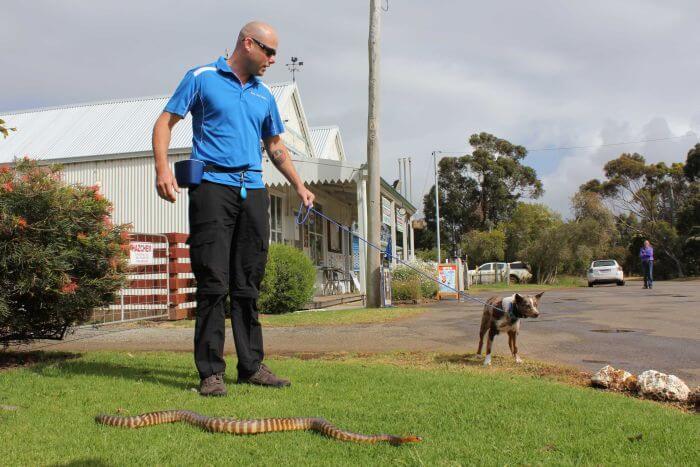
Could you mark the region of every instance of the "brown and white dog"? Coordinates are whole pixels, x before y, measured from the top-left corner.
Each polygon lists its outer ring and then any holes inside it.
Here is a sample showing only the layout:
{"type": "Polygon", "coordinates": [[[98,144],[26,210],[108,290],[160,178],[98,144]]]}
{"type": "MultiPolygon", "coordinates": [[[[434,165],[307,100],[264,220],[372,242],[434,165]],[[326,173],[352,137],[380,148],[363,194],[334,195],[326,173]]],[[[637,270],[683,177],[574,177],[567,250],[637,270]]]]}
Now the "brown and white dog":
{"type": "Polygon", "coordinates": [[[489,298],[484,308],[479,335],[480,336],[477,355],[481,355],[484,337],[488,331],[488,338],[484,366],[489,366],[491,362],[491,351],[494,337],[501,332],[507,332],[509,337],[509,347],[517,363],[523,362],[518,354],[517,344],[516,340],[519,330],[521,318],[537,318],[539,314],[538,307],[543,292],[533,296],[525,296],[518,294],[503,298],[493,297],[489,298]]]}

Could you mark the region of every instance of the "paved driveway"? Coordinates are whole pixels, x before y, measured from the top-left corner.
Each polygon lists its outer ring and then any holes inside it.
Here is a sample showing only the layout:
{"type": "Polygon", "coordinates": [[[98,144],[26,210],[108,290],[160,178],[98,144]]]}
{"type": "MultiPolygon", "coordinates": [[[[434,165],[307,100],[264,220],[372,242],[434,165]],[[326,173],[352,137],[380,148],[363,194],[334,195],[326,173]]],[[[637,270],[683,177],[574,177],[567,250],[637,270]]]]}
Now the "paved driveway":
{"type": "MultiPolygon", "coordinates": [[[[551,291],[545,293],[540,310],[541,318],[523,321],[519,343],[522,357],[570,364],[594,371],[607,363],[637,373],[650,368],[677,375],[693,386],[700,384],[700,281],[656,282],[653,291],[642,290],[640,282],[629,282],[625,287],[607,286],[551,291]]],[[[482,306],[473,302],[461,303],[453,301],[430,305],[428,312],[418,317],[389,323],[330,327],[269,328],[264,333],[267,354],[282,353],[340,351],[376,352],[398,350],[440,351],[462,353],[475,352],[482,306]]],[[[112,334],[98,335],[104,331],[83,330],[68,339],[87,338],[52,346],[53,350],[90,350],[103,349],[192,351],[193,329],[153,327],[135,329],[112,334]]],[[[498,336],[494,353],[508,354],[507,338],[498,336]]],[[[233,352],[231,332],[228,328],[227,353],[233,352]]],[[[489,294],[479,294],[483,298],[489,294]]]]}

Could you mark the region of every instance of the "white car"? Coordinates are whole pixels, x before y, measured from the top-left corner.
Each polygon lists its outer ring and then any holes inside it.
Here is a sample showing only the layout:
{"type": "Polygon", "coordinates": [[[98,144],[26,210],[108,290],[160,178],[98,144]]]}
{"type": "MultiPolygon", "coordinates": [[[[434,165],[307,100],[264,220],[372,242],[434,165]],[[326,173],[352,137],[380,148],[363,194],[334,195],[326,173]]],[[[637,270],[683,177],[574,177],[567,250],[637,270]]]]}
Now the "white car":
{"type": "Polygon", "coordinates": [[[516,283],[529,281],[532,275],[527,266],[527,265],[519,261],[514,263],[496,262],[486,263],[481,265],[474,270],[468,270],[470,283],[477,284],[486,284],[504,281],[508,273],[510,281],[516,283]]]}
{"type": "Polygon", "coordinates": [[[529,282],[532,277],[532,274],[529,266],[521,261],[518,261],[509,263],[510,273],[510,278],[511,282],[525,283],[529,282]]]}
{"type": "Polygon", "coordinates": [[[622,267],[618,264],[616,260],[607,259],[605,260],[596,260],[592,262],[587,274],[588,286],[591,287],[596,284],[611,283],[615,283],[619,286],[624,286],[624,277],[622,267]]]}

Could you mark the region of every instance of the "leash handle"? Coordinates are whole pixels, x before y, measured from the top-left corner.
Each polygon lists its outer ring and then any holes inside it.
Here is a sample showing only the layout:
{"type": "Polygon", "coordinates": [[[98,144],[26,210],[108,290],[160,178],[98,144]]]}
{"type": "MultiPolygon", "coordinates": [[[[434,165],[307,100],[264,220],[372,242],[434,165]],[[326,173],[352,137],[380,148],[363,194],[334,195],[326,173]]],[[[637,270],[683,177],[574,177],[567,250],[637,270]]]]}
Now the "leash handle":
{"type": "Polygon", "coordinates": [[[300,219],[300,217],[303,213],[303,211],[305,207],[302,200],[295,220],[295,223],[298,225],[304,224],[307,221],[309,214],[312,210],[316,210],[311,207],[307,209],[305,214],[304,214],[303,218],[300,219]]]}

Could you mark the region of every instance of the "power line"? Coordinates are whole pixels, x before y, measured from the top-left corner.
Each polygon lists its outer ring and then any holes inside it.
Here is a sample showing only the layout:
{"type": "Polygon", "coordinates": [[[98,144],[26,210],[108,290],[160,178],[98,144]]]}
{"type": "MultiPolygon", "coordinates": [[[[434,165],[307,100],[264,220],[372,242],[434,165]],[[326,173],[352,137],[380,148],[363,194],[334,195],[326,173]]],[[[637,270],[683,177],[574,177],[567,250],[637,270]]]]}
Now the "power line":
{"type": "MultiPolygon", "coordinates": [[[[563,150],[586,149],[600,148],[605,147],[647,143],[656,142],[663,142],[692,137],[698,139],[698,135],[694,133],[678,136],[630,141],[618,142],[593,145],[573,146],[565,146],[542,148],[536,148],[534,149],[526,148],[528,153],[534,152],[563,150]]],[[[441,154],[446,155],[462,155],[467,154],[468,151],[463,150],[461,151],[441,151],[441,154]]]]}
{"type": "Polygon", "coordinates": [[[662,142],[691,137],[691,136],[697,138],[697,134],[685,134],[687,135],[642,140],[610,143],[595,145],[577,146],[559,147],[547,148],[527,149],[528,152],[552,151],[557,150],[586,149],[625,145],[632,144],[637,144],[655,142],[662,142]]]}

